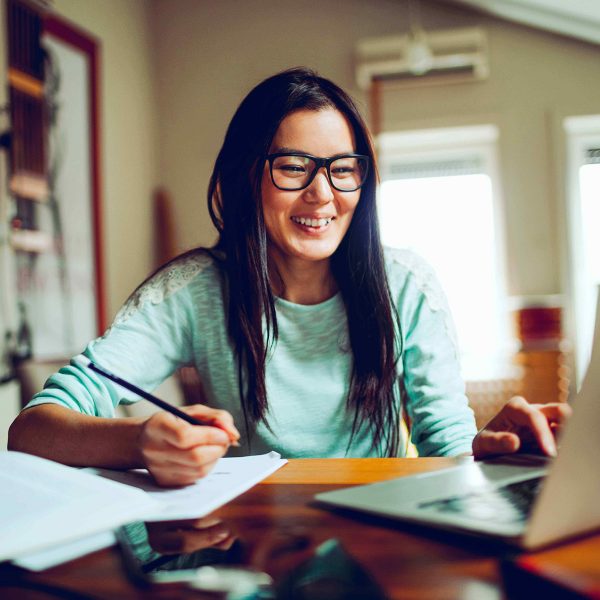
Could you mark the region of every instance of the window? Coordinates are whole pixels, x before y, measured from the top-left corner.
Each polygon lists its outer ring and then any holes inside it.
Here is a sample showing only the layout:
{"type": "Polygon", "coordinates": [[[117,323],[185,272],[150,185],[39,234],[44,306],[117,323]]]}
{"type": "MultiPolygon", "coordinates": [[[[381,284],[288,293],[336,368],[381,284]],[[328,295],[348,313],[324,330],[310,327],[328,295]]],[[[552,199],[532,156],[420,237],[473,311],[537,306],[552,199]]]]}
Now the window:
{"type": "Polygon", "coordinates": [[[577,387],[581,384],[583,376],[589,362],[595,317],[596,299],[600,281],[600,116],[573,117],[566,119],[564,124],[568,139],[567,205],[570,300],[573,331],[577,387]]]}
{"type": "Polygon", "coordinates": [[[507,357],[509,327],[505,305],[505,283],[501,224],[496,177],[495,145],[498,133],[493,125],[404,133],[391,133],[380,135],[379,144],[382,182],[378,197],[380,226],[384,245],[412,249],[427,260],[435,270],[447,296],[454,319],[461,352],[463,375],[468,380],[493,379],[504,377],[509,368],[507,357]]]}

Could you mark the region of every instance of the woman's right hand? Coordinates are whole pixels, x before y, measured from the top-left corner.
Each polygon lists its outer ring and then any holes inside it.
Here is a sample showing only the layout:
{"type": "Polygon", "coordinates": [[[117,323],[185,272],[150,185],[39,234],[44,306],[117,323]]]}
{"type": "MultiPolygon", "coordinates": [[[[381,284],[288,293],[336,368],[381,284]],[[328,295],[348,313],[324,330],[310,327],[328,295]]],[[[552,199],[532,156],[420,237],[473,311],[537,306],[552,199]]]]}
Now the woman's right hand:
{"type": "Polygon", "coordinates": [[[236,540],[236,536],[232,533],[229,527],[220,519],[209,514],[208,516],[193,520],[189,520],[146,523],[149,545],[157,552],[164,554],[188,554],[202,549],[211,548],[222,550],[228,550],[236,540]]]}
{"type": "Polygon", "coordinates": [[[157,483],[162,486],[179,486],[192,484],[198,479],[207,475],[214,466],[217,460],[225,454],[232,443],[237,443],[240,435],[234,425],[232,416],[228,412],[201,405],[182,407],[183,411],[204,421],[214,422],[216,426],[201,426],[193,425],[165,411],[157,412],[142,424],[139,442],[143,463],[153,476],[157,483]]]}

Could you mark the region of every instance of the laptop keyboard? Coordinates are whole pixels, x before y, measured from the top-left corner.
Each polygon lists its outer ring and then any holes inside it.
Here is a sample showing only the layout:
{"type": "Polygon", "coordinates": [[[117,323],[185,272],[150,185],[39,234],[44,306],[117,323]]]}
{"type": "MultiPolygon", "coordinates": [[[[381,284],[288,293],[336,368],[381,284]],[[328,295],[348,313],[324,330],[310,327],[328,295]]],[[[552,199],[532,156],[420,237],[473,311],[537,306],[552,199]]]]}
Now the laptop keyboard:
{"type": "Polygon", "coordinates": [[[526,521],[534,501],[541,488],[542,477],[536,478],[510,484],[496,488],[473,492],[419,504],[419,508],[433,509],[438,512],[454,513],[474,520],[492,520],[498,523],[522,523],[526,521]]]}

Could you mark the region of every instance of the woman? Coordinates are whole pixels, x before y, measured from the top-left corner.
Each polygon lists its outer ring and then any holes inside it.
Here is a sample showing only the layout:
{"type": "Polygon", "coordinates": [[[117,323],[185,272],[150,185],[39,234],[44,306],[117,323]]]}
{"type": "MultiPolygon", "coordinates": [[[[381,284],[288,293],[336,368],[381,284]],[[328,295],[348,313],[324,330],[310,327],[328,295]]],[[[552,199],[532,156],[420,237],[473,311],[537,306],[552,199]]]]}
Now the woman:
{"type": "Polygon", "coordinates": [[[152,389],[182,364],[193,364],[198,369],[210,408],[198,405],[187,409],[190,414],[219,421],[220,427],[194,427],[162,411],[147,419],[112,419],[117,403],[136,400],[74,362],[53,376],[11,427],[9,446],[70,464],[115,467],[147,467],[160,484],[187,484],[204,475],[238,438],[240,454],[274,448],[287,457],[320,456],[396,456],[404,453],[400,424],[403,402],[412,426],[412,439],[421,455],[490,454],[517,450],[523,443],[534,443],[549,455],[556,452],[553,431],[566,413],[563,406],[532,407],[521,399],[514,400],[478,435],[463,389],[448,311],[432,272],[410,252],[383,252],[379,237],[375,201],[376,172],[374,152],[366,126],[349,96],[333,83],[301,67],[275,75],[251,90],[234,115],[215,165],[208,192],[210,214],[220,236],[214,248],[191,251],[166,265],[136,290],[103,337],[90,343],[84,353],[91,360],[144,388],[152,389]],[[241,438],[234,423],[243,423],[241,438]]]}

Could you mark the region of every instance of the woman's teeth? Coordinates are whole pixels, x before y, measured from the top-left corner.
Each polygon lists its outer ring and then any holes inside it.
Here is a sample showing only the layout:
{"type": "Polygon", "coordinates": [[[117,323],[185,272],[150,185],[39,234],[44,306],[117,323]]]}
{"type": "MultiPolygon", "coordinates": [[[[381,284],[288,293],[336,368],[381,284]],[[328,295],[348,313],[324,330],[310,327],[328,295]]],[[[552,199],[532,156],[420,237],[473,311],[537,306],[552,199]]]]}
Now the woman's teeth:
{"type": "Polygon", "coordinates": [[[334,218],[327,218],[313,219],[301,217],[296,217],[292,216],[291,219],[294,222],[303,225],[311,227],[321,227],[329,224],[334,218]]]}

